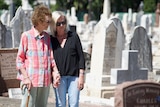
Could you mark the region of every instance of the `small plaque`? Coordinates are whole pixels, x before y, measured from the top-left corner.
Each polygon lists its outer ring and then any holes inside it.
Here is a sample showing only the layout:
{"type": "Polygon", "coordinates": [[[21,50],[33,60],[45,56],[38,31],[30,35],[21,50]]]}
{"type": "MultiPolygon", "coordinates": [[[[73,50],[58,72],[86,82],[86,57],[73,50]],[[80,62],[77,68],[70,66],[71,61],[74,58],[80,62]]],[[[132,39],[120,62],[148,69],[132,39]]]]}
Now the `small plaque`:
{"type": "Polygon", "coordinates": [[[19,99],[23,98],[22,97],[21,89],[19,88],[9,88],[8,90],[9,98],[19,99]]]}

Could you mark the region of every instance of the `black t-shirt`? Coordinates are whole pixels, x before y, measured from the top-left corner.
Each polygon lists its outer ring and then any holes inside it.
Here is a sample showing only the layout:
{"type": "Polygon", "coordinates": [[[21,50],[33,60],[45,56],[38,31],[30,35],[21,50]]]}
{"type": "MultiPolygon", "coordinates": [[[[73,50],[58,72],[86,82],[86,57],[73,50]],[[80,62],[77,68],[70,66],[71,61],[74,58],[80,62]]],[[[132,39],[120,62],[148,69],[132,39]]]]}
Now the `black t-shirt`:
{"type": "Polygon", "coordinates": [[[51,39],[53,51],[54,58],[56,62],[58,69],[60,72],[61,76],[79,76],[79,69],[85,69],[85,61],[83,52],[82,47],[80,40],[78,36],[75,32],[68,31],[67,39],[63,48],[61,48],[60,44],[56,37],[51,37],[51,39]]]}

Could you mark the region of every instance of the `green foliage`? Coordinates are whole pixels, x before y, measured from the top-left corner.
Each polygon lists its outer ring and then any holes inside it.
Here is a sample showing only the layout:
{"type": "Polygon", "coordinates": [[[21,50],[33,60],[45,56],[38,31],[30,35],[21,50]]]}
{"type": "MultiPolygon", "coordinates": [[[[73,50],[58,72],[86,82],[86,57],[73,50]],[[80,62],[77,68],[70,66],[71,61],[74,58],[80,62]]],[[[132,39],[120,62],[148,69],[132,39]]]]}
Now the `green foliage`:
{"type": "Polygon", "coordinates": [[[89,19],[98,20],[100,15],[102,12],[103,1],[95,0],[57,0],[56,3],[56,5],[51,5],[51,9],[52,11],[56,10],[60,10],[65,12],[69,9],[74,6],[76,8],[76,12],[79,19],[79,20],[83,20],[83,15],[86,13],[90,14],[90,16],[93,16],[89,19]]]}
{"type": "Polygon", "coordinates": [[[154,0],[144,0],[144,12],[146,13],[151,12],[155,12],[156,6],[156,1],[154,0]]]}
{"type": "Polygon", "coordinates": [[[0,9],[3,10],[3,9],[6,10],[8,9],[8,5],[3,1],[5,0],[0,0],[0,9]]]}
{"type": "MultiPolygon", "coordinates": [[[[83,15],[86,13],[88,13],[90,17],[91,20],[99,20],[101,15],[103,11],[103,6],[104,0],[56,0],[56,5],[52,5],[51,8],[52,11],[56,10],[60,10],[66,12],[68,8],[70,10],[73,5],[76,9],[77,16],[79,20],[83,20],[83,15]]],[[[110,0],[111,4],[111,11],[112,13],[123,12],[128,12],[128,9],[131,8],[133,12],[138,12],[139,6],[141,1],[145,2],[144,3],[144,8],[143,8],[145,12],[155,12],[156,7],[156,3],[160,1],[160,0],[110,0]]]]}
{"type": "Polygon", "coordinates": [[[34,6],[34,2],[38,0],[28,0],[29,4],[31,4],[32,8],[34,6]]]}
{"type": "Polygon", "coordinates": [[[23,5],[22,4],[21,0],[13,0],[13,3],[15,4],[16,10],[19,6],[23,5]]]}

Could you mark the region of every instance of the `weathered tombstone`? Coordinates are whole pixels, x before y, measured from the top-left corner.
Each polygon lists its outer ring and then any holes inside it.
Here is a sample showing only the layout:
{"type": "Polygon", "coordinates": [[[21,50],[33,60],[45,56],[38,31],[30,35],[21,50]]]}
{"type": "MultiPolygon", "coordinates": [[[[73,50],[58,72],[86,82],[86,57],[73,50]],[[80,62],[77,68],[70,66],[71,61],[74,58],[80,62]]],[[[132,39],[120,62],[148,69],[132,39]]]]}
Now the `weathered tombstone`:
{"type": "Polygon", "coordinates": [[[1,88],[5,88],[5,90],[5,91],[9,91],[7,90],[6,89],[11,88],[18,88],[20,84],[20,80],[19,82],[16,78],[17,74],[16,65],[15,61],[16,63],[16,57],[18,49],[0,49],[0,76],[1,80],[0,78],[0,83],[4,83],[2,84],[0,84],[1,85],[0,88],[0,90],[4,90],[2,89],[1,88]]]}
{"type": "Polygon", "coordinates": [[[5,39],[5,44],[4,48],[12,48],[13,46],[12,41],[12,37],[11,28],[8,26],[6,26],[6,30],[5,39]]]}
{"type": "Polygon", "coordinates": [[[9,25],[10,19],[10,15],[8,10],[4,10],[2,13],[1,18],[0,16],[1,21],[3,24],[4,25],[10,26],[9,25]]]}
{"type": "Polygon", "coordinates": [[[125,48],[125,36],[123,27],[121,22],[119,18],[111,18],[111,20],[113,20],[115,24],[115,26],[116,26],[118,30],[117,32],[117,36],[116,47],[117,45],[115,56],[116,61],[115,62],[115,67],[120,67],[121,66],[122,56],[122,50],[126,49],[125,48]]]}
{"type": "Polygon", "coordinates": [[[10,27],[3,25],[0,21],[0,48],[12,48],[12,38],[11,31],[10,27]]]}
{"type": "Polygon", "coordinates": [[[148,36],[146,31],[143,27],[139,26],[136,26],[133,32],[132,37],[130,44],[130,50],[138,50],[139,54],[138,55],[138,65],[142,68],[148,68],[149,71],[152,71],[153,67],[152,66],[152,49],[151,42],[148,36]]]}
{"type": "Polygon", "coordinates": [[[14,47],[18,47],[19,46],[21,33],[31,28],[31,24],[29,19],[28,21],[28,17],[30,17],[26,14],[25,13],[23,9],[21,8],[23,7],[19,7],[16,12],[15,16],[14,17],[11,21],[10,24],[11,29],[12,27],[12,35],[13,43],[12,41],[13,45],[13,49],[14,47]]]}
{"type": "Polygon", "coordinates": [[[33,10],[33,9],[29,3],[29,1],[27,0],[22,0],[22,9],[26,11],[30,11],[33,10]]]}
{"type": "Polygon", "coordinates": [[[112,93],[107,93],[110,95],[105,95],[106,91],[110,84],[110,69],[115,67],[115,63],[116,59],[115,60],[116,52],[117,34],[117,29],[113,21],[111,20],[101,20],[96,26],[94,34],[93,47],[92,46],[91,64],[91,68],[90,73],[86,74],[86,83],[87,95],[102,98],[106,98],[112,95],[110,94],[112,93]]]}
{"type": "Polygon", "coordinates": [[[147,14],[146,14],[141,17],[141,21],[140,26],[144,27],[145,28],[147,33],[148,33],[149,29],[149,18],[147,14]]]}
{"type": "Polygon", "coordinates": [[[107,18],[108,19],[109,19],[111,11],[111,9],[110,0],[104,0],[103,7],[103,17],[107,18]]]}
{"type": "MultiPolygon", "coordinates": [[[[117,29],[116,25],[120,25],[119,21],[115,19],[111,20],[104,16],[105,17],[101,17],[101,19],[97,24],[94,29],[94,36],[92,48],[91,61],[91,66],[90,73],[87,73],[86,76],[86,82],[84,90],[85,91],[87,96],[90,96],[102,98],[109,98],[113,96],[114,90],[114,86],[110,84],[110,72],[111,68],[120,67],[121,65],[121,63],[116,63],[122,61],[117,61],[122,58],[117,56],[118,52],[120,55],[120,51],[118,50],[124,50],[122,49],[124,45],[124,43],[123,45],[124,39],[123,35],[121,35],[117,34],[119,29],[121,29],[122,28],[117,29]],[[122,47],[118,45],[121,44],[122,46],[122,47]],[[117,37],[117,36],[121,36],[122,37],[117,37]],[[119,48],[121,49],[116,49],[119,48]]],[[[121,32],[122,33],[120,30],[119,33],[121,32]]],[[[103,15],[105,14],[104,12],[103,15]]]]}
{"type": "Polygon", "coordinates": [[[115,90],[115,106],[113,107],[160,107],[160,84],[158,83],[153,82],[145,80],[139,80],[131,82],[126,82],[117,86],[115,90]]]}
{"type": "Polygon", "coordinates": [[[146,68],[139,68],[138,61],[138,51],[136,50],[125,50],[123,51],[122,62],[122,68],[112,68],[111,71],[111,84],[120,84],[127,81],[134,81],[140,79],[147,80],[148,78],[148,69],[146,68]]]}
{"type": "Polygon", "coordinates": [[[138,14],[134,12],[133,14],[132,23],[132,28],[133,28],[137,25],[136,21],[137,15],[138,14]]]}
{"type": "Polygon", "coordinates": [[[122,24],[126,35],[128,32],[128,14],[126,13],[125,12],[122,18],[122,24]]]}
{"type": "Polygon", "coordinates": [[[128,30],[130,31],[132,26],[132,9],[130,7],[128,10],[128,24],[127,22],[128,26],[128,30]]]}
{"type": "Polygon", "coordinates": [[[0,20],[0,48],[4,48],[5,46],[5,39],[6,29],[5,27],[1,22],[0,20]]]}

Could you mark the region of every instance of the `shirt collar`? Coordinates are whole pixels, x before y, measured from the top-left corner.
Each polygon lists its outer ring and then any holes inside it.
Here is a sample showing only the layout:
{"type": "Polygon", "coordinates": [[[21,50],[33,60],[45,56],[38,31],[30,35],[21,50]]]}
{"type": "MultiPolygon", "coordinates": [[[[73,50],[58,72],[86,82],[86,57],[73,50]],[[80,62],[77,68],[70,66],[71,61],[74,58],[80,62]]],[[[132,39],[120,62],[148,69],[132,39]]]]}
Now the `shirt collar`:
{"type": "Polygon", "coordinates": [[[35,36],[33,36],[37,39],[40,39],[44,37],[44,30],[41,34],[37,31],[39,30],[36,30],[33,26],[35,36]]]}

